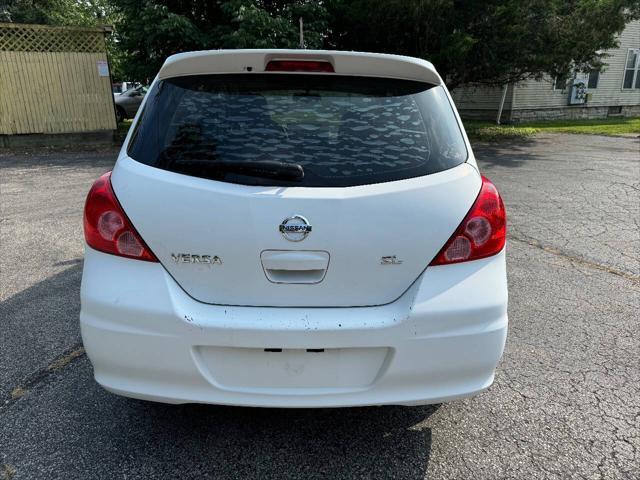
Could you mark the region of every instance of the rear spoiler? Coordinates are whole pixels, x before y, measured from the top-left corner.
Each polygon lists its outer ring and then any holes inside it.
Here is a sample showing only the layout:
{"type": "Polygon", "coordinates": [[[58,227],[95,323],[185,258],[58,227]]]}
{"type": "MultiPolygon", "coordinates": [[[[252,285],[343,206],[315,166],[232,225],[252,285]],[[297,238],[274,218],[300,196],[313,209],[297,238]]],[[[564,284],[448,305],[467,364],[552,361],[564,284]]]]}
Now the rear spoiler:
{"type": "MultiPolygon", "coordinates": [[[[403,79],[424,82],[434,85],[443,85],[442,80],[431,63],[417,58],[396,55],[356,52],[317,50],[259,50],[218,50],[187,52],[169,56],[157,75],[159,79],[189,75],[210,74],[267,73],[283,73],[266,70],[267,65],[273,61],[305,61],[328,62],[333,66],[333,72],[306,72],[315,75],[348,75],[403,79]]],[[[289,74],[298,72],[286,72],[289,74]]]]}

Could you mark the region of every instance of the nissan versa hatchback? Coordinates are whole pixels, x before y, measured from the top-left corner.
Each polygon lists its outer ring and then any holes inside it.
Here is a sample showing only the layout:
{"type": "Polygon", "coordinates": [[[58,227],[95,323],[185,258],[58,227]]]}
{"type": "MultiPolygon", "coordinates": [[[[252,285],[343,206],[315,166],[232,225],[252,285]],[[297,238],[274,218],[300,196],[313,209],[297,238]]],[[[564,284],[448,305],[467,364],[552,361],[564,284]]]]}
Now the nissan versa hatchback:
{"type": "Polygon", "coordinates": [[[81,334],[98,382],[109,391],[130,397],[170,403],[203,403],[281,407],[312,407],[434,403],[477,394],[491,385],[507,334],[507,285],[505,269],[506,210],[494,185],[480,174],[464,130],[443,80],[428,61],[399,56],[335,51],[272,50],[186,52],[167,59],[150,88],[128,134],[113,171],[98,178],[88,194],[84,214],[86,249],[81,295],[81,334]]]}

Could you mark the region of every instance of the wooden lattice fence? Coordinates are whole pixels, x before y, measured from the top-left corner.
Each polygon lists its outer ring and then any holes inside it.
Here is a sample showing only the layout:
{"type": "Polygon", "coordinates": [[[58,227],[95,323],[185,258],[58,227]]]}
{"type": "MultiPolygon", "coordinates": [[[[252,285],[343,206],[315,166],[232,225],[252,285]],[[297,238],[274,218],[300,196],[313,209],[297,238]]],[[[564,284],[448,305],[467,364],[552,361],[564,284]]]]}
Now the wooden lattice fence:
{"type": "Polygon", "coordinates": [[[116,127],[110,79],[106,63],[107,59],[104,28],[51,27],[39,25],[9,24],[0,23],[0,135],[43,133],[58,133],[112,130],[116,127]]]}

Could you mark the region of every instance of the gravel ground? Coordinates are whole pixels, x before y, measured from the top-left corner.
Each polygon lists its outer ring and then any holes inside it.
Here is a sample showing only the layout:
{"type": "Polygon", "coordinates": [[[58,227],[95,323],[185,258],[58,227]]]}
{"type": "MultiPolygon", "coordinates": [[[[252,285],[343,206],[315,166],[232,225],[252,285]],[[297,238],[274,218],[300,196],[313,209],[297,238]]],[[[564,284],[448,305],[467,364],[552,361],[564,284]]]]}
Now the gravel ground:
{"type": "Polygon", "coordinates": [[[425,478],[440,479],[539,478],[640,479],[640,315],[640,143],[635,139],[549,134],[518,144],[476,145],[475,150],[484,174],[491,178],[504,195],[509,217],[508,271],[510,284],[510,331],[505,353],[491,390],[475,398],[429,407],[381,407],[329,410],[275,410],[191,405],[169,406],[125,399],[109,394],[95,384],[90,363],[82,352],[78,327],[78,295],[82,261],[81,207],[91,181],[113,165],[116,150],[20,154],[0,153],[0,479],[79,478],[425,478]]]}

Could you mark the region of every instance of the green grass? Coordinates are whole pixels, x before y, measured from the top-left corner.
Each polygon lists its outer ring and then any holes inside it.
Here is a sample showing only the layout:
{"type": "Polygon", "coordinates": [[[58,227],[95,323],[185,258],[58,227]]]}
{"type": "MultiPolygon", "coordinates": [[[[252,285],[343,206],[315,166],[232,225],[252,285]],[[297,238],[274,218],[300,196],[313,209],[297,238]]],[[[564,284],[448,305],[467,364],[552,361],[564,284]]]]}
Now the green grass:
{"type": "Polygon", "coordinates": [[[525,139],[531,137],[540,131],[535,128],[510,125],[497,125],[489,122],[471,121],[468,120],[463,122],[468,136],[473,141],[480,141],[493,142],[502,140],[517,139],[525,139]]]}
{"type": "Polygon", "coordinates": [[[117,124],[117,133],[123,137],[123,139],[126,135],[131,125],[132,121],[132,119],[126,119],[117,124]]]}
{"type": "Polygon", "coordinates": [[[494,123],[468,120],[464,122],[465,128],[471,140],[492,142],[501,140],[529,138],[539,133],[566,133],[614,136],[631,135],[640,135],[640,118],[610,118],[608,119],[543,121],[523,123],[512,125],[495,125],[494,123]]]}
{"type": "Polygon", "coordinates": [[[545,132],[570,133],[617,136],[616,135],[640,134],[640,118],[611,118],[607,119],[581,120],[545,121],[527,123],[526,126],[538,129],[545,132]]]}

